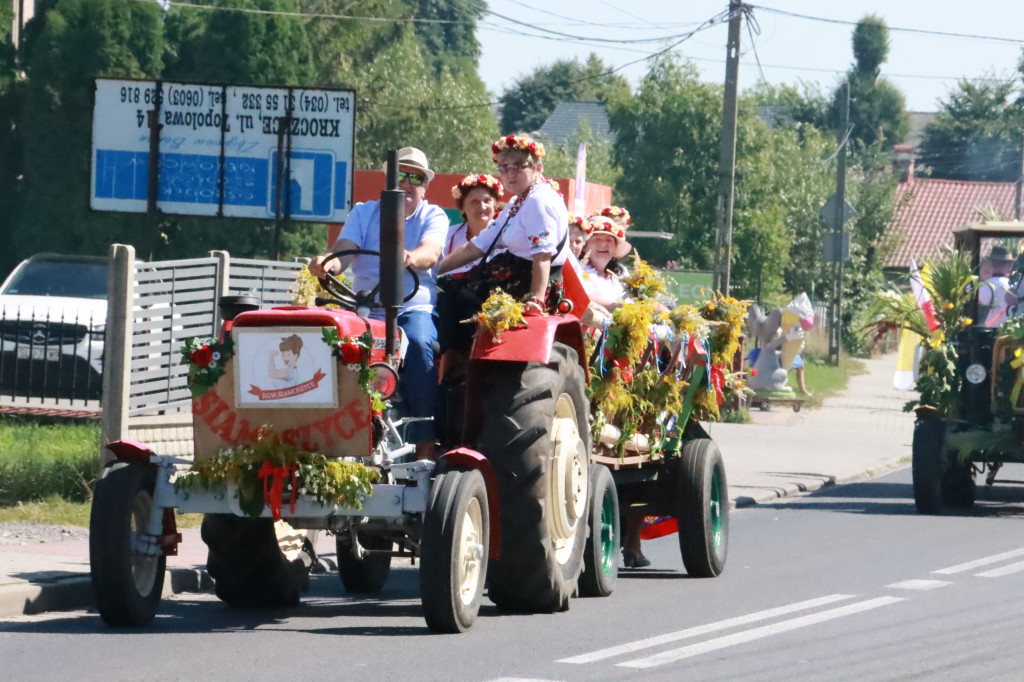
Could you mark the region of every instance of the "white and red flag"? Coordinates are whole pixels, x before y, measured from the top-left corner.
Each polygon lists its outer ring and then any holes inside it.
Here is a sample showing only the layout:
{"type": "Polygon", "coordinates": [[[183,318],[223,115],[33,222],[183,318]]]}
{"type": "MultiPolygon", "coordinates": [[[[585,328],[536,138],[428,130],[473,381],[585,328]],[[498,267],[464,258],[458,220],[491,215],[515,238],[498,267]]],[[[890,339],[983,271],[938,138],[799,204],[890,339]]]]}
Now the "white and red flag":
{"type": "Polygon", "coordinates": [[[930,331],[935,332],[941,325],[936,316],[933,302],[921,279],[921,275],[913,258],[910,259],[910,282],[912,290],[918,305],[921,308],[930,331]]]}

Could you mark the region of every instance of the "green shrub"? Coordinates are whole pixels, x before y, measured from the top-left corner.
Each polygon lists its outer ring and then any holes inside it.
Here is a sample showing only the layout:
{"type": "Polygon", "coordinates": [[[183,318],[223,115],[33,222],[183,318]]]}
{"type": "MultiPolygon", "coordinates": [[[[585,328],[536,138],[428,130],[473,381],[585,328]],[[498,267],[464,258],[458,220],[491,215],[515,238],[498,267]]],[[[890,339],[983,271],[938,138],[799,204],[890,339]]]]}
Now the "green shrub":
{"type": "Polygon", "coordinates": [[[39,501],[55,496],[71,502],[82,502],[91,499],[92,487],[100,472],[98,449],[100,429],[99,423],[43,423],[23,418],[0,417],[0,506],[9,506],[22,502],[39,501]]]}

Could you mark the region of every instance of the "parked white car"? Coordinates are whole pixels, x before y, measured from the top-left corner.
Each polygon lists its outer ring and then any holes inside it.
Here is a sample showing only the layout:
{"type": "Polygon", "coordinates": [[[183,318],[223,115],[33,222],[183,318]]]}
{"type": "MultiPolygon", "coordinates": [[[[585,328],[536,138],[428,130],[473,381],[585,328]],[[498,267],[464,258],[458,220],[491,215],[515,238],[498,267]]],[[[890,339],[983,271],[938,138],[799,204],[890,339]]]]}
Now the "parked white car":
{"type": "Polygon", "coordinates": [[[46,253],[33,256],[21,262],[0,285],[0,394],[83,399],[98,398],[102,387],[103,345],[107,308],[108,259],[104,257],[65,255],[46,253]]]}

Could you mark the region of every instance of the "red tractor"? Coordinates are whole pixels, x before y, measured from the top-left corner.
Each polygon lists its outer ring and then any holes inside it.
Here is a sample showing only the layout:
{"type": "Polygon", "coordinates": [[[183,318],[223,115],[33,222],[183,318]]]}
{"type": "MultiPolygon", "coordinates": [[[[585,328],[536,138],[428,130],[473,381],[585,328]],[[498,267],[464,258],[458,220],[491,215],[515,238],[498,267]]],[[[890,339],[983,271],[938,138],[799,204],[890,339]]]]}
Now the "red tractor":
{"type": "Polygon", "coordinates": [[[479,332],[462,382],[445,403],[465,405],[463,410],[445,413],[445,452],[436,462],[414,460],[414,445],[404,442],[402,407],[379,409],[396,390],[402,340],[395,321],[401,302],[402,192],[393,189],[396,165],[391,158],[388,188],[382,195],[381,285],[372,292],[354,292],[336,280],[325,285],[338,309],[289,307],[241,312],[226,322],[222,338],[190,347],[195,447],[194,460],[157,455],[138,442],[120,441],[107,446],[117,457],[96,486],[90,529],[92,579],[99,613],[108,625],[145,625],[153,619],[161,597],[166,555],[175,553],[179,541],[173,511],[205,513],[201,534],[209,549],[208,567],[221,600],[238,607],[296,605],[312,564],[309,534],[323,529],[336,535],[340,578],[349,592],[376,592],[384,585],[393,556],[419,557],[423,613],[432,631],[463,632],[474,624],[487,578],[491,600],[505,611],[564,611],[573,593],[607,594],[618,533],[616,490],[603,467],[592,468],[586,361],[580,322],[570,314],[529,317],[527,326],[507,331],[499,343],[479,332]],[[384,322],[356,314],[365,307],[384,307],[384,322]],[[580,577],[587,555],[588,575],[601,574],[600,589],[580,577]],[[616,509],[601,525],[601,509],[616,509]],[[596,508],[598,526],[587,523],[596,508]],[[596,470],[600,485],[591,485],[596,470]]]}

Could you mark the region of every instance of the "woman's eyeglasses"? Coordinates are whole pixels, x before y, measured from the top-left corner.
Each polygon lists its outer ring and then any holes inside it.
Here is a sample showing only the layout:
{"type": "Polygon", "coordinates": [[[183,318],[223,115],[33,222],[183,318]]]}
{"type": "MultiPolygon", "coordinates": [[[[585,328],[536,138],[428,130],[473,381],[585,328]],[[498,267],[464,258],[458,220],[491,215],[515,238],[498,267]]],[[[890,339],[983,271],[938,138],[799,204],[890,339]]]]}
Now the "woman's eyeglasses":
{"type": "Polygon", "coordinates": [[[426,183],[426,178],[422,175],[403,171],[399,171],[397,174],[398,183],[404,181],[415,187],[421,186],[426,183]]]}
{"type": "Polygon", "coordinates": [[[522,163],[515,163],[511,164],[497,164],[497,170],[501,173],[516,173],[532,167],[531,165],[522,163]]]}

